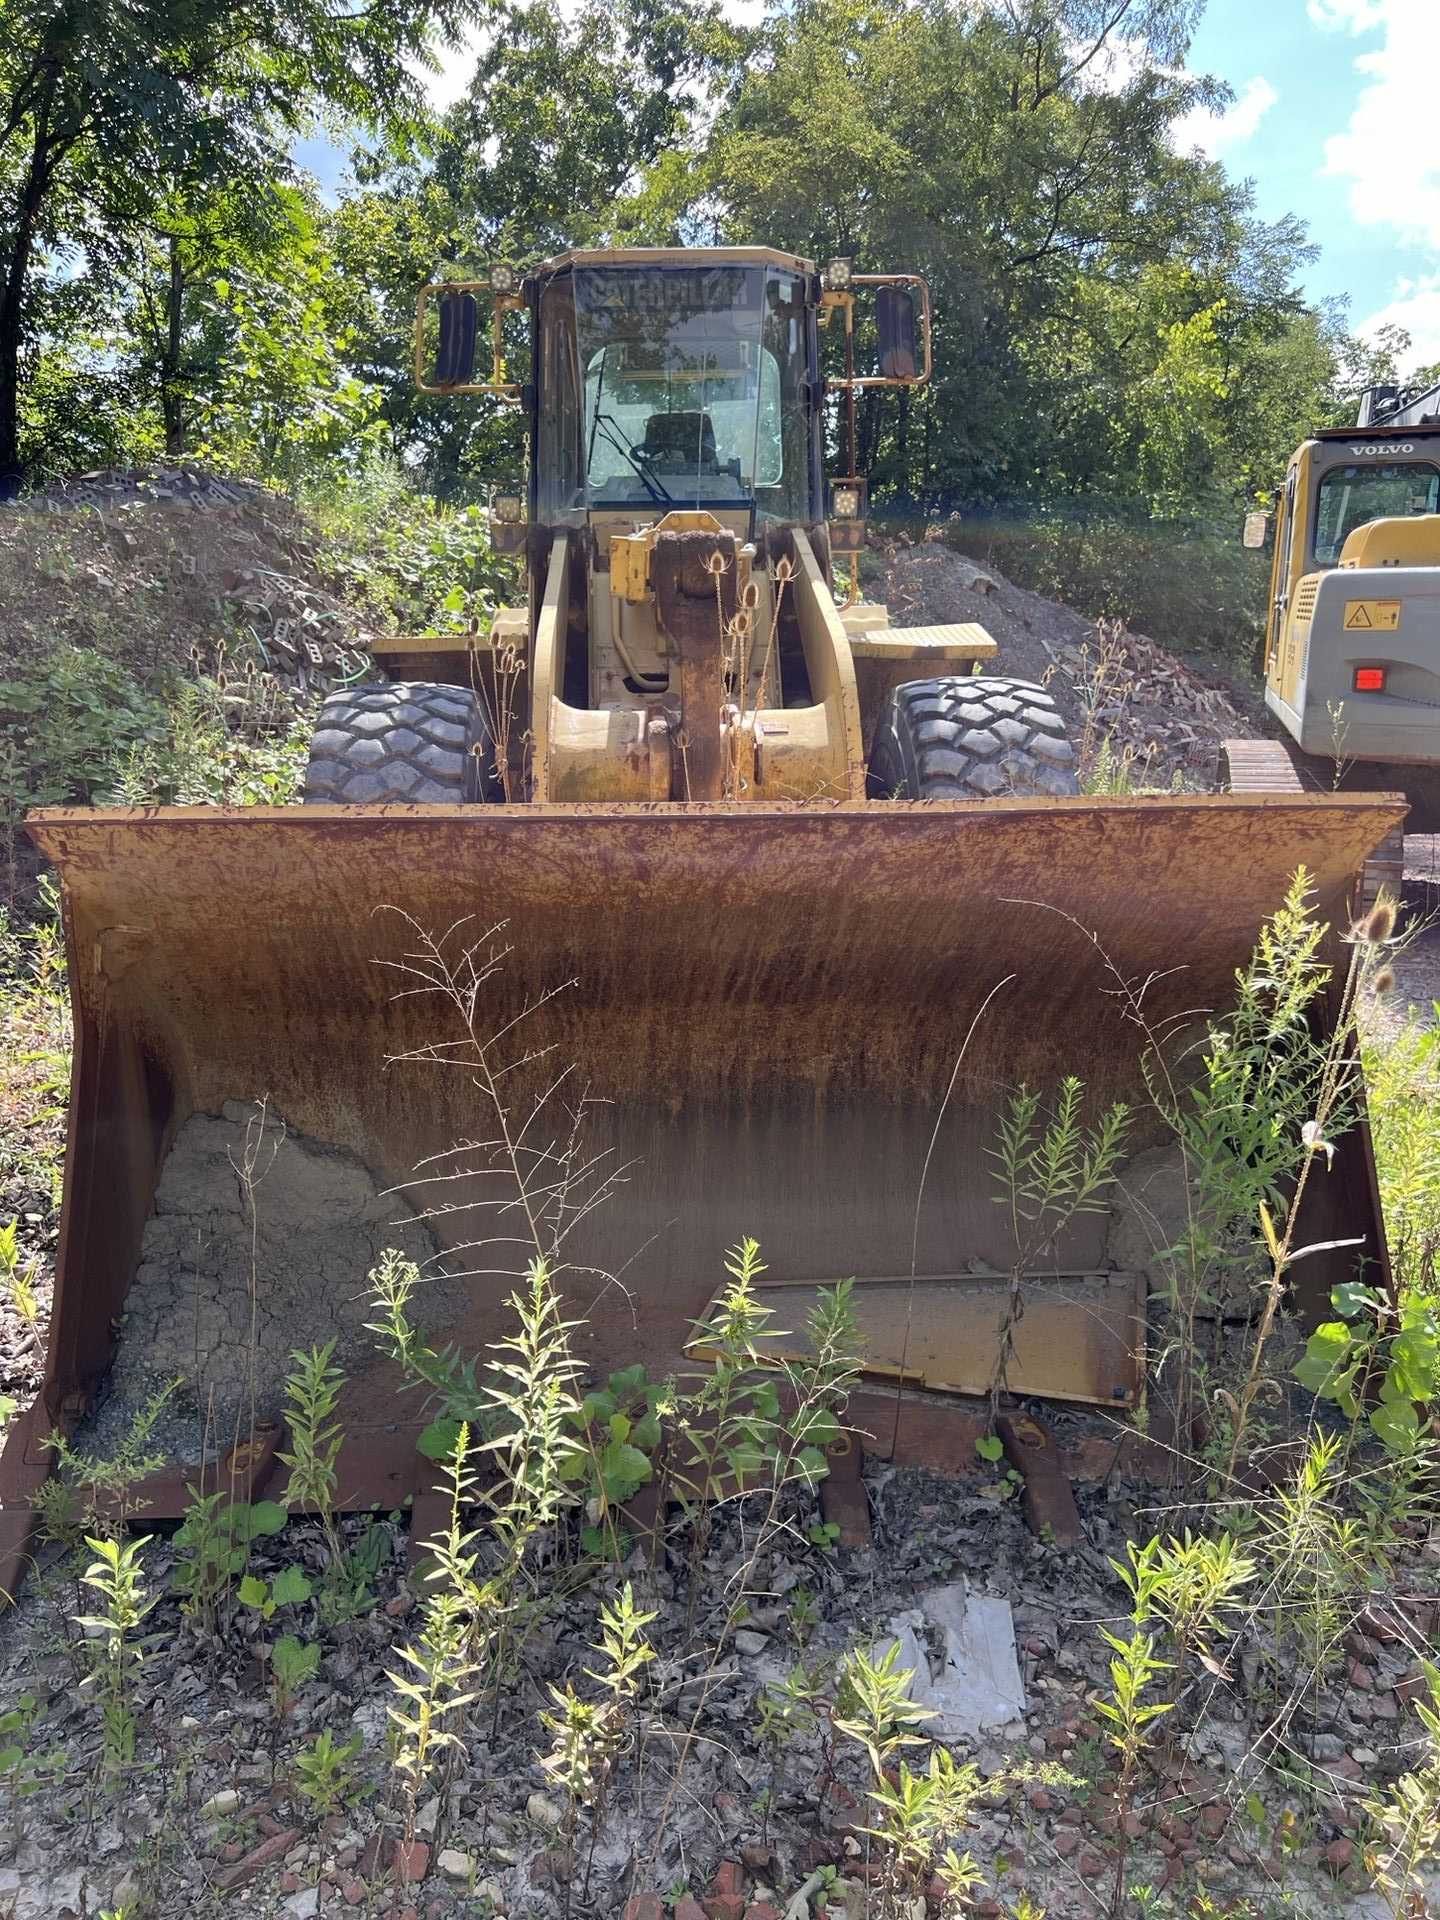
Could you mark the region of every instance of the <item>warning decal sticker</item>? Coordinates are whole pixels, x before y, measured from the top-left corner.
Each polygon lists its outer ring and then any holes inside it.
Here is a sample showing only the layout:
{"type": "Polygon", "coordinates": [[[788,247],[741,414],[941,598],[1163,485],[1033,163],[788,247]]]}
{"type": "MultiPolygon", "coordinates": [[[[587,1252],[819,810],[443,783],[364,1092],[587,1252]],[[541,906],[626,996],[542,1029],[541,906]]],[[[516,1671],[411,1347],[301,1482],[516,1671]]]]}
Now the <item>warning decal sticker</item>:
{"type": "Polygon", "coordinates": [[[1398,600],[1357,600],[1345,602],[1344,628],[1348,631],[1396,631],[1400,628],[1402,603],[1398,600]]]}

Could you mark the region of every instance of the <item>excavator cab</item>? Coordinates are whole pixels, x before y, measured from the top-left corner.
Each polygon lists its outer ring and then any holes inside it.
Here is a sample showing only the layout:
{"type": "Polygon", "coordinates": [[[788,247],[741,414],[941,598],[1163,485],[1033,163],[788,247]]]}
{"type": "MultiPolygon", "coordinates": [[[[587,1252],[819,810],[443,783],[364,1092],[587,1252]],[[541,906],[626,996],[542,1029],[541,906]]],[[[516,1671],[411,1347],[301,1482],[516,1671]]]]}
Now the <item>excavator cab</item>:
{"type": "MultiPolygon", "coordinates": [[[[1440,829],[1440,387],[1410,396],[1390,387],[1365,393],[1355,428],[1322,429],[1292,456],[1274,516],[1251,515],[1247,545],[1273,544],[1265,652],[1265,702],[1284,730],[1293,779],[1300,787],[1403,791],[1410,802],[1409,832],[1426,834],[1440,829]]],[[[1399,841],[1392,849],[1390,884],[1399,883],[1399,841]]]]}

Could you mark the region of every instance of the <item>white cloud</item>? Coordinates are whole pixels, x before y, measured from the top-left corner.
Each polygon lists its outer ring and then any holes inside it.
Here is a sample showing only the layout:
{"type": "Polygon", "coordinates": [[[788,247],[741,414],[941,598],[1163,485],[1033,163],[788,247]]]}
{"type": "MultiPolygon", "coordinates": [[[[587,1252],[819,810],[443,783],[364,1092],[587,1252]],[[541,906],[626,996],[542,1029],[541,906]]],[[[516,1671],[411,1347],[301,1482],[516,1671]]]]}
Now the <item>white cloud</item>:
{"type": "Polygon", "coordinates": [[[1440,64],[1440,9],[1435,0],[1308,0],[1310,18],[1323,27],[1384,34],[1380,46],[1358,55],[1354,65],[1365,81],[1346,129],[1325,141],[1324,174],[1349,181],[1348,200],[1351,214],[1360,224],[1389,226],[1413,240],[1440,248],[1440,151],[1435,138],[1434,80],[1440,64]]]}
{"type": "Polygon", "coordinates": [[[1176,121],[1171,130],[1172,143],[1179,152],[1187,152],[1199,147],[1209,159],[1215,159],[1230,148],[1244,144],[1254,137],[1264,116],[1277,102],[1279,95],[1269,80],[1261,75],[1247,81],[1229,107],[1214,112],[1200,104],[1176,121]]]}
{"type": "Polygon", "coordinates": [[[1365,31],[1384,22],[1385,0],[1307,0],[1307,12],[1311,21],[1327,30],[1365,31]]]}
{"type": "Polygon", "coordinates": [[[1357,331],[1363,336],[1372,336],[1388,323],[1402,327],[1411,335],[1412,347],[1401,373],[1440,361],[1440,270],[1400,281],[1391,301],[1365,319],[1357,331]]]}

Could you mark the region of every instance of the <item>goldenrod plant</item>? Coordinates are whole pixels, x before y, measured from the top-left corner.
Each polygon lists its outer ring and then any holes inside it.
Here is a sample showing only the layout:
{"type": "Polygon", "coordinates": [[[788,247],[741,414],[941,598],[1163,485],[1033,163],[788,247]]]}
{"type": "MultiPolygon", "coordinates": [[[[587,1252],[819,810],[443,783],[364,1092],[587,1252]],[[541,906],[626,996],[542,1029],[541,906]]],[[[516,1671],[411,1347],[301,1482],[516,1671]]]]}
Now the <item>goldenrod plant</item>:
{"type": "Polygon", "coordinates": [[[285,1381],[286,1406],[285,1416],[290,1438],[290,1451],[280,1451],[277,1458],[290,1469],[286,1500],[291,1509],[315,1511],[324,1532],[331,1568],[337,1568],[344,1554],[336,1522],[337,1475],[336,1464],[343,1441],[342,1429],[335,1415],[345,1378],[343,1371],[334,1364],[335,1339],[322,1345],[292,1352],[293,1369],[285,1381]]]}
{"type": "Polygon", "coordinates": [[[1114,1102],[1091,1123],[1084,1118],[1085,1089],[1078,1077],[1065,1076],[1048,1107],[1039,1091],[1023,1085],[1012,1094],[997,1124],[997,1143],[989,1150],[1002,1191],[996,1198],[1008,1208],[1014,1249],[990,1390],[993,1415],[1006,1384],[1016,1328],[1023,1312],[1026,1277],[1049,1260],[1072,1222],[1084,1215],[1107,1211],[1132,1119],[1126,1104],[1114,1102]]]}
{"type": "Polygon", "coordinates": [[[1363,1804],[1376,1829],[1376,1839],[1365,1848],[1364,1859],[1374,1885],[1395,1920],[1424,1920],[1430,1909],[1430,1895],[1425,1866],[1432,1865],[1440,1849],[1440,1669],[1427,1660],[1421,1665],[1429,1700],[1416,1702],[1416,1711],[1423,1729],[1419,1761],[1386,1788],[1376,1787],[1363,1804]]]}
{"type": "Polygon", "coordinates": [[[472,1584],[461,1513],[475,1491],[468,1430],[462,1426],[447,1471],[451,1517],[433,1575],[434,1585],[424,1600],[420,1632],[415,1640],[398,1650],[406,1671],[388,1670],[387,1677],[398,1698],[386,1710],[397,1732],[392,1744],[392,1766],[397,1781],[403,1845],[408,1848],[413,1842],[420,1793],[430,1788],[440,1762],[461,1747],[460,1715],[476,1696],[475,1609],[484,1594],[472,1584]]]}
{"type": "Polygon", "coordinates": [[[134,1541],[92,1536],[85,1542],[95,1557],[81,1579],[98,1597],[98,1612],[78,1617],[76,1622],[90,1637],[91,1672],[85,1684],[93,1689],[100,1710],[103,1744],[103,1769],[114,1786],[135,1758],[136,1719],[132,1699],[132,1677],[143,1661],[143,1652],[133,1637],[156,1600],[146,1592],[140,1556],[151,1539],[147,1536],[134,1541]]]}

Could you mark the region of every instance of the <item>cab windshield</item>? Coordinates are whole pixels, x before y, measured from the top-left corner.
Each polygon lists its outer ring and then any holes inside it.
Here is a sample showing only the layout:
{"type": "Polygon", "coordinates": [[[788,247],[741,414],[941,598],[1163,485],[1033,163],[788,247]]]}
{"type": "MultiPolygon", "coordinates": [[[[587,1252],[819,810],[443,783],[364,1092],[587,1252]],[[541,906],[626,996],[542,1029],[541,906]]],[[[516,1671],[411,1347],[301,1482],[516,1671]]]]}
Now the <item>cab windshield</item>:
{"type": "Polygon", "coordinates": [[[594,507],[759,507],[781,515],[805,513],[809,455],[805,409],[806,347],[804,288],[799,276],[759,266],[714,265],[694,268],[630,267],[577,269],[574,277],[576,338],[583,383],[583,470],[587,505],[594,507]]]}
{"type": "Polygon", "coordinates": [[[1330,468],[1319,483],[1315,544],[1316,562],[1323,567],[1337,565],[1347,537],[1355,529],[1377,519],[1436,513],[1440,498],[1440,473],[1433,465],[1410,462],[1368,463],[1330,468]]]}

